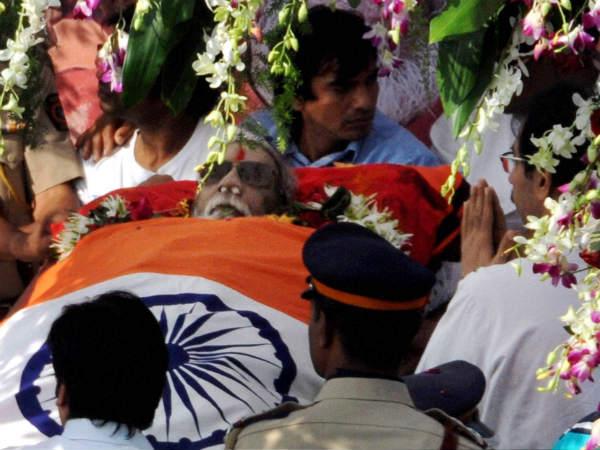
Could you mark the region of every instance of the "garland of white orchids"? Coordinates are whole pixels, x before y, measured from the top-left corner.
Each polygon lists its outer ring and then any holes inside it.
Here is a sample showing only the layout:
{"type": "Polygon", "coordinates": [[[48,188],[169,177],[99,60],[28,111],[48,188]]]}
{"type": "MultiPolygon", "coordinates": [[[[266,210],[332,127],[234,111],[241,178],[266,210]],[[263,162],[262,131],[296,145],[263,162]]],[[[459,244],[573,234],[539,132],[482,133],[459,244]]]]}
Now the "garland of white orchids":
{"type": "MultiPolygon", "coordinates": [[[[14,37],[7,39],[6,48],[0,50],[0,60],[7,65],[0,73],[0,110],[9,113],[17,118],[22,118],[25,109],[20,103],[20,91],[27,90],[31,66],[29,53],[32,48],[44,40],[41,35],[45,28],[45,12],[50,7],[60,7],[60,0],[22,0],[18,16],[18,23],[14,37]]],[[[0,159],[4,151],[4,147],[2,115],[0,113],[0,159]]],[[[0,15],[4,12],[5,5],[0,2],[0,15]]]]}
{"type": "MultiPolygon", "coordinates": [[[[557,200],[546,199],[545,204],[548,214],[540,218],[528,217],[526,227],[534,233],[530,238],[520,237],[514,238],[527,258],[533,262],[533,271],[542,275],[542,279],[550,279],[553,284],[575,289],[581,302],[578,308],[570,308],[561,319],[569,335],[566,341],[549,354],[544,368],[540,368],[537,373],[538,379],[549,381],[540,390],[556,390],[561,380],[565,382],[568,396],[581,392],[580,382],[593,381],[592,374],[600,363],[600,194],[598,187],[600,175],[598,112],[600,114],[600,97],[596,96],[586,101],[576,93],[572,98],[577,108],[576,119],[570,127],[556,125],[539,138],[531,138],[532,143],[540,150],[534,155],[529,157],[529,162],[540,169],[553,174],[558,163],[557,156],[569,159],[577,152],[576,146],[587,144],[586,158],[588,166],[567,185],[561,187],[561,194],[557,200]]],[[[600,92],[600,79],[596,85],[596,93],[600,92]]]]}
{"type": "Polygon", "coordinates": [[[312,201],[302,205],[301,206],[310,211],[319,211],[330,219],[338,223],[344,222],[357,224],[368,229],[386,240],[397,249],[402,250],[406,255],[410,254],[410,240],[414,234],[408,233],[403,233],[400,228],[398,220],[394,218],[393,213],[386,207],[380,209],[377,203],[376,194],[367,195],[357,194],[342,187],[330,185],[324,185],[324,191],[327,198],[322,202],[316,202],[312,201]],[[322,211],[326,208],[326,204],[342,192],[347,195],[346,202],[341,210],[330,216],[330,211],[322,211]]]}
{"type": "MultiPolygon", "coordinates": [[[[588,146],[585,157],[586,167],[567,185],[561,187],[561,196],[556,200],[546,199],[545,204],[548,214],[540,218],[528,217],[526,226],[531,232],[530,238],[516,237],[516,249],[533,263],[533,272],[552,283],[576,290],[581,303],[578,308],[570,308],[561,319],[568,334],[567,340],[548,355],[546,366],[537,371],[538,380],[547,380],[541,391],[556,391],[564,381],[567,396],[578,394],[584,381],[593,381],[593,373],[600,364],[600,135],[600,78],[595,87],[595,96],[587,100],[576,94],[572,97],[577,109],[575,121],[570,127],[556,125],[541,136],[530,138],[539,151],[526,158],[538,170],[554,174],[560,158],[572,158],[583,144],[588,146]]],[[[513,29],[511,38],[503,51],[501,62],[495,65],[492,78],[470,114],[471,119],[458,129],[466,142],[460,149],[452,166],[452,175],[444,187],[444,194],[451,194],[455,174],[460,170],[468,173],[468,161],[470,150],[481,151],[481,134],[487,130],[494,130],[497,125],[494,118],[504,110],[514,96],[520,94],[523,87],[523,76],[529,76],[521,58],[532,55],[536,60],[545,54],[568,53],[576,55],[595,46],[600,24],[600,0],[582,1],[576,11],[568,0],[524,0],[518,5],[513,2],[505,2],[503,7],[520,8],[510,19],[513,29]]],[[[600,439],[593,439],[587,448],[595,448],[600,439]]],[[[520,263],[514,266],[520,271],[520,263]]]]}
{"type": "Polygon", "coordinates": [[[520,46],[527,41],[521,26],[516,24],[510,43],[505,52],[503,57],[494,69],[494,76],[481,99],[473,114],[474,120],[466,125],[458,136],[464,140],[451,166],[451,173],[446,182],[442,187],[442,195],[452,197],[457,175],[461,169],[465,176],[468,176],[470,168],[469,163],[470,155],[473,151],[479,156],[482,151],[482,134],[488,130],[494,131],[498,129],[497,119],[509,104],[513,97],[521,94],[523,87],[523,76],[529,76],[522,58],[528,55],[519,51],[520,46]]]}

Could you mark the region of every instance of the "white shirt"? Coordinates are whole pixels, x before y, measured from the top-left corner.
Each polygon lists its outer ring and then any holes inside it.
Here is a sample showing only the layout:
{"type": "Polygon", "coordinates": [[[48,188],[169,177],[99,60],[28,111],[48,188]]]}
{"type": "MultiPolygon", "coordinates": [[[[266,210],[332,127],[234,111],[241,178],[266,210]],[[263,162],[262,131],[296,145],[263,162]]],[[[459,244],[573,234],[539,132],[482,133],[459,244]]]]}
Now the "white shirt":
{"type": "Polygon", "coordinates": [[[500,449],[548,449],[563,432],[582,417],[596,409],[600,395],[600,383],[585,383],[581,394],[569,400],[561,393],[541,393],[536,390],[543,383],[536,380],[536,369],[544,366],[547,354],[568,337],[559,318],[566,313],[569,306],[578,304],[576,292],[562,287],[554,287],[549,281],[541,282],[538,275],[532,274],[530,262],[522,260],[522,276],[518,276],[511,264],[496,265],[480,269],[470,274],[459,283],[457,292],[434,332],[417,367],[417,372],[456,359],[463,359],[478,366],[486,376],[487,386],[480,407],[483,422],[496,431],[495,437],[491,439],[492,447],[500,449]]]}
{"type": "Polygon", "coordinates": [[[191,137],[181,150],[155,172],[142,167],[136,160],[134,150],[138,135],[137,130],[130,140],[118,149],[114,154],[95,163],[91,159],[83,162],[85,178],[79,180],[76,184],[77,193],[82,203],[87,203],[113,190],[128,187],[134,187],[155,175],[170,175],[175,180],[197,180],[197,173],[193,170],[196,166],[205,162],[209,153],[208,146],[208,141],[214,134],[214,129],[209,125],[204,123],[204,117],[198,123],[191,137]]]}
{"type": "Polygon", "coordinates": [[[116,423],[110,422],[103,426],[96,426],[88,419],[71,419],[66,422],[62,435],[53,437],[39,444],[20,448],[24,450],[109,450],[113,449],[126,450],[153,450],[152,446],[143,434],[138,431],[130,438],[128,436],[128,431],[126,426],[121,426],[115,433],[116,423]]]}

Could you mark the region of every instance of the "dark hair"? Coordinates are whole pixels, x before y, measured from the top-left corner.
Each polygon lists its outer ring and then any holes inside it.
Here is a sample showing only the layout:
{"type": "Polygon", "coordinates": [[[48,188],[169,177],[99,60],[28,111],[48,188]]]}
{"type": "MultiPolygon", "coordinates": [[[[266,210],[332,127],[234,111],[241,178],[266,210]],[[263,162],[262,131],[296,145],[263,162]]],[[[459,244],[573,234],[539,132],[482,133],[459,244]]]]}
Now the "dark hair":
{"type": "Polygon", "coordinates": [[[343,82],[356,76],[376,60],[376,50],[369,40],[362,38],[370,29],[365,25],[363,18],[354,13],[341,10],[332,10],[325,6],[317,6],[309,10],[308,17],[308,28],[297,33],[299,49],[294,59],[295,65],[300,72],[302,79],[297,94],[301,98],[310,100],[314,98],[311,86],[312,79],[330,68],[335,69],[338,79],[343,82]]]}
{"type": "Polygon", "coordinates": [[[393,370],[398,368],[422,322],[422,310],[406,311],[383,311],[369,310],[345,305],[331,300],[315,292],[313,302],[317,318],[320,313],[325,314],[328,322],[339,336],[342,346],[349,357],[375,370],[393,370]]]}
{"type": "Polygon", "coordinates": [[[61,315],[54,321],[48,336],[48,343],[52,356],[52,361],[58,385],[64,385],[66,392],[66,401],[69,407],[69,418],[84,418],[106,422],[110,421],[127,426],[130,436],[135,429],[142,430],[151,426],[166,381],[166,372],[168,365],[168,354],[161,329],[154,316],[138,297],[126,292],[114,291],[99,296],[91,301],[66,307],[61,315]]]}
{"type": "MultiPolygon", "coordinates": [[[[536,96],[531,101],[518,137],[519,149],[520,156],[525,157],[535,154],[539,149],[530,141],[532,137],[539,138],[547,131],[552,129],[554,125],[571,126],[575,120],[577,108],[572,99],[573,95],[577,93],[584,98],[588,96],[584,90],[577,86],[562,82],[536,96]]],[[[559,162],[555,173],[551,174],[552,178],[551,185],[553,189],[570,182],[576,174],[586,166],[582,160],[586,145],[577,146],[577,153],[568,159],[555,155],[559,162]]],[[[529,174],[536,168],[532,165],[525,163],[525,174],[529,174]]]]}
{"type": "MultiPolygon", "coordinates": [[[[370,41],[362,37],[369,30],[362,17],[352,12],[340,10],[333,10],[323,5],[310,8],[306,23],[301,24],[294,27],[298,42],[298,52],[292,52],[292,62],[301,74],[295,94],[296,98],[307,100],[316,99],[312,89],[312,82],[313,78],[331,69],[335,70],[338,83],[344,84],[368,68],[371,63],[376,61],[377,51],[370,41]]],[[[291,110],[291,122],[290,133],[294,141],[298,139],[302,124],[302,118],[299,112],[291,110]]],[[[284,88],[286,80],[281,76],[272,77],[273,89],[275,96],[286,95],[284,88]]],[[[279,30],[275,35],[282,39],[284,30],[279,30]]]]}

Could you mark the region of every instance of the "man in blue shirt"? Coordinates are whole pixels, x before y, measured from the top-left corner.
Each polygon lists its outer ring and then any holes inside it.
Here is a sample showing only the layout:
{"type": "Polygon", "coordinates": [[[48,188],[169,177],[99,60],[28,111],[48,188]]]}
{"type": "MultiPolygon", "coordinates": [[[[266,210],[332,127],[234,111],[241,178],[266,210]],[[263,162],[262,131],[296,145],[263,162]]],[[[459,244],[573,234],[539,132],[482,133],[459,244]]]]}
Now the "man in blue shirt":
{"type": "MultiPolygon", "coordinates": [[[[298,33],[299,49],[293,61],[302,76],[293,107],[290,142],[284,156],[292,167],[314,166],[321,167],[330,165],[335,162],[356,163],[391,163],[432,166],[440,164],[439,158],[409,132],[376,110],[379,87],[377,81],[376,48],[363,37],[368,30],[361,17],[349,12],[315,6],[308,14],[310,28],[308,32],[298,33]]],[[[253,116],[266,130],[271,139],[276,140],[277,130],[271,111],[261,111],[253,116]]],[[[282,91],[276,80],[275,92],[282,91]]]]}

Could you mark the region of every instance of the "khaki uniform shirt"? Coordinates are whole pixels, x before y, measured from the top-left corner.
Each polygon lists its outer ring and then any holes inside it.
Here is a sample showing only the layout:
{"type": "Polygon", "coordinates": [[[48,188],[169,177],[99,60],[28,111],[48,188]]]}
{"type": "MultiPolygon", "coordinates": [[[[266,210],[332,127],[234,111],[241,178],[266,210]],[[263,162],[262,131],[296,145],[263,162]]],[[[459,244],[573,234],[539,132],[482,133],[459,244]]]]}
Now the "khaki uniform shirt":
{"type": "MultiPolygon", "coordinates": [[[[79,159],[70,141],[54,85],[54,79],[49,65],[42,74],[41,104],[35,118],[35,129],[32,137],[33,145],[27,147],[18,126],[11,122],[5,113],[2,117],[2,124],[5,149],[0,158],[0,216],[15,226],[21,226],[31,222],[31,196],[44,191],[59,184],[81,177],[83,173],[79,159]]],[[[16,261],[0,261],[0,301],[13,298],[19,295],[23,289],[23,282],[18,274],[16,261]]]]}
{"type": "MultiPolygon", "coordinates": [[[[374,378],[345,377],[332,379],[326,382],[312,405],[294,408],[293,412],[285,411],[282,418],[272,419],[274,414],[264,413],[268,419],[255,421],[251,418],[234,426],[225,439],[225,448],[238,449],[388,449],[401,450],[440,449],[444,440],[444,425],[415,409],[405,385],[398,381],[374,378]]],[[[482,447],[461,437],[455,441],[455,449],[477,449],[482,447]]],[[[280,409],[286,409],[284,404],[280,409]]]]}

